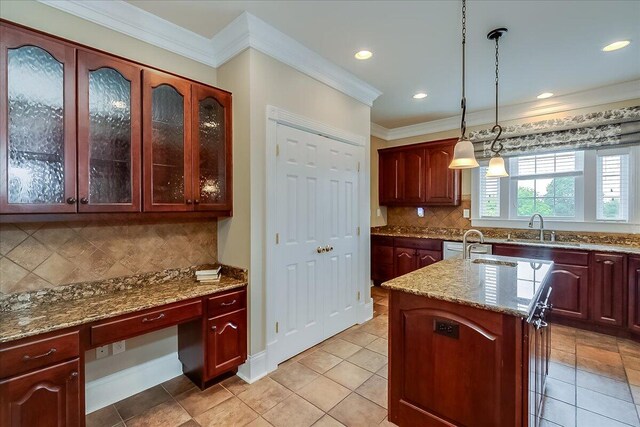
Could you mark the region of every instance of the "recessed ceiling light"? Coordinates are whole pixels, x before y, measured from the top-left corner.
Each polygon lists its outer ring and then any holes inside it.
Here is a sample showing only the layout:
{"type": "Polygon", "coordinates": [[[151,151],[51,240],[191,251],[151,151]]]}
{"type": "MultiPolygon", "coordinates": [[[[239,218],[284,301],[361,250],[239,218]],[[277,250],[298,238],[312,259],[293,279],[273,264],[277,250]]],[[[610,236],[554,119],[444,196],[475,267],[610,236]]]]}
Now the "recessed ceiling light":
{"type": "Polygon", "coordinates": [[[550,92],[544,92],[537,96],[538,99],[544,99],[552,97],[554,94],[550,92]]]}
{"type": "Polygon", "coordinates": [[[617,41],[610,44],[601,49],[603,50],[601,51],[608,52],[618,50],[623,48],[629,45],[631,41],[627,40],[623,40],[621,41],[617,41]]]}
{"type": "Polygon", "coordinates": [[[356,59],[363,60],[369,59],[373,56],[372,52],[371,52],[367,50],[361,50],[354,55],[356,59]]]}
{"type": "Polygon", "coordinates": [[[415,99],[422,99],[427,97],[428,96],[427,94],[423,92],[420,92],[413,95],[414,100],[415,99]]]}

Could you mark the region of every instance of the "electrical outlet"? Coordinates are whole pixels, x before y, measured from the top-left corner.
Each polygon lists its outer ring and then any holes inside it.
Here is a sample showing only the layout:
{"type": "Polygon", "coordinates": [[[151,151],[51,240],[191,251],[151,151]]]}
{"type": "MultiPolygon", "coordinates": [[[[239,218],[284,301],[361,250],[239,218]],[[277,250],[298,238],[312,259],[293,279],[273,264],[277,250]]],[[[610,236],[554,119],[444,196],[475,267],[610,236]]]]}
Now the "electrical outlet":
{"type": "Polygon", "coordinates": [[[382,216],[381,209],[379,208],[377,208],[376,214],[377,212],[377,217],[381,217],[382,216]]]}
{"type": "Polygon", "coordinates": [[[463,217],[466,218],[470,218],[470,210],[468,209],[463,209],[463,217]]]}
{"type": "Polygon", "coordinates": [[[119,341],[112,344],[112,353],[113,355],[121,353],[125,351],[126,350],[125,341],[123,340],[121,341],[119,341]]]}
{"type": "Polygon", "coordinates": [[[103,346],[96,348],[96,359],[100,359],[108,356],[109,354],[109,345],[104,345],[106,346],[103,346]]]}
{"type": "Polygon", "coordinates": [[[417,210],[417,216],[421,218],[425,217],[424,216],[424,208],[422,207],[418,207],[417,210]]]}

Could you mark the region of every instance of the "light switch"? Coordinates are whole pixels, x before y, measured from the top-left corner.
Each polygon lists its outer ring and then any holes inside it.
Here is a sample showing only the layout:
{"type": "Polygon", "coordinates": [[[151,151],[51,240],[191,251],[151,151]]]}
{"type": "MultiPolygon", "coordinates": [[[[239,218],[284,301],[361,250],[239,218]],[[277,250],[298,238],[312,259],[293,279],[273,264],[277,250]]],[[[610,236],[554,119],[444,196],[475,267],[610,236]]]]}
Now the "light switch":
{"type": "Polygon", "coordinates": [[[470,218],[470,210],[468,209],[463,209],[463,217],[466,218],[470,218]]]}

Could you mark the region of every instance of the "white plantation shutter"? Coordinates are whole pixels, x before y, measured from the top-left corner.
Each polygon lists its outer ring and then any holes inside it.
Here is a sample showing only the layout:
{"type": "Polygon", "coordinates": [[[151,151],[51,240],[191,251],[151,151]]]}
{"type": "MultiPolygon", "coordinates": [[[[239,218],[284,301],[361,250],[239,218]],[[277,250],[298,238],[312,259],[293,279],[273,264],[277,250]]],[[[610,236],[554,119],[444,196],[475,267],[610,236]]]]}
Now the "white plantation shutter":
{"type": "Polygon", "coordinates": [[[572,152],[553,153],[538,155],[521,156],[513,158],[511,172],[511,177],[531,177],[539,175],[555,175],[559,174],[570,175],[579,175],[582,170],[582,156],[580,152],[570,151],[572,152]]]}
{"type": "Polygon", "coordinates": [[[487,178],[486,175],[488,167],[483,165],[480,169],[480,217],[500,217],[500,178],[487,178]]]}
{"type": "Polygon", "coordinates": [[[598,155],[597,160],[597,220],[624,221],[628,221],[629,189],[629,154],[612,154],[610,155],[598,155]]]}

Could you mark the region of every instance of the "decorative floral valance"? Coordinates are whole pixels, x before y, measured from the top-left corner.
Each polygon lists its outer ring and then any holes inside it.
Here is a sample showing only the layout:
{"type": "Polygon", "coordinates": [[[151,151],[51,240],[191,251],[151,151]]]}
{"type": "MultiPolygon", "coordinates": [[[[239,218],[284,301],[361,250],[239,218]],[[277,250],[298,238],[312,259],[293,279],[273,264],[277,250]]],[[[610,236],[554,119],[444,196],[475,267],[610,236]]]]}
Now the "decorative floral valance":
{"type": "MultiPolygon", "coordinates": [[[[640,106],[631,107],[586,114],[569,117],[508,126],[504,128],[500,141],[504,147],[501,155],[509,156],[571,150],[597,149],[603,147],[608,147],[640,144],[640,106]]],[[[470,138],[474,143],[476,154],[478,158],[487,158],[491,157],[490,145],[495,135],[490,128],[470,133],[470,138]]]]}

